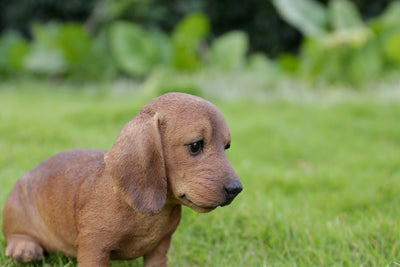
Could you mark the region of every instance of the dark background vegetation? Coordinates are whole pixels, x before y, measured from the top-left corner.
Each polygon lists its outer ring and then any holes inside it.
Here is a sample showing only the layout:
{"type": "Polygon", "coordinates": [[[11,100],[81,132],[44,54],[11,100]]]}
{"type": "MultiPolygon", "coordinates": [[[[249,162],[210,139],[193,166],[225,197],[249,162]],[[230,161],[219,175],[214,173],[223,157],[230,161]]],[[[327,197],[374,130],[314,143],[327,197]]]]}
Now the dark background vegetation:
{"type": "Polygon", "coordinates": [[[383,82],[397,82],[400,70],[400,0],[385,1],[318,0],[222,1],[200,0],[174,1],[136,0],[66,1],[44,0],[8,1],[0,0],[0,77],[7,79],[35,78],[55,80],[108,81],[125,78],[137,81],[160,93],[179,90],[195,94],[223,79],[243,88],[250,87],[266,91],[285,80],[294,80],[311,87],[343,87],[357,89],[372,88],[383,82]]]}
{"type": "MultiPolygon", "coordinates": [[[[120,15],[120,19],[127,19],[152,28],[159,28],[167,32],[171,32],[176,24],[185,16],[193,12],[203,11],[210,20],[212,33],[210,38],[214,38],[233,29],[245,31],[250,38],[250,51],[262,51],[273,57],[285,52],[297,52],[301,41],[301,33],[281,19],[271,1],[255,0],[244,1],[238,0],[158,0],[141,1],[137,0],[126,4],[126,8],[120,15]]],[[[56,20],[62,22],[87,22],[93,13],[94,9],[106,1],[84,0],[71,0],[67,1],[59,0],[0,0],[0,33],[10,29],[17,30],[29,37],[31,26],[36,22],[47,22],[56,20]]],[[[362,16],[365,20],[380,14],[392,0],[356,0],[351,2],[356,4],[362,16]]],[[[319,2],[327,4],[328,0],[319,0],[319,2]]]]}

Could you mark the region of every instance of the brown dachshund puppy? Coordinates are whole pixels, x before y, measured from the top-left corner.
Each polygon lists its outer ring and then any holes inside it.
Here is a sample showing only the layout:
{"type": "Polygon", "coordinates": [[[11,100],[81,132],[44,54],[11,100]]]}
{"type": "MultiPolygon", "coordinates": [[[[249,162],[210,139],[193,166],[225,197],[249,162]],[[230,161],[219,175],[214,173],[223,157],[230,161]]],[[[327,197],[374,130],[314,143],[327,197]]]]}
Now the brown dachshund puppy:
{"type": "Polygon", "coordinates": [[[84,149],[78,149],[62,152],[49,158],[35,168],[22,175],[9,196],[3,212],[3,231],[7,241],[6,255],[20,261],[26,262],[40,260],[44,251],[53,252],[58,251],[77,258],[79,266],[108,266],[110,259],[133,259],[144,255],[144,266],[165,266],[171,238],[180,221],[182,204],[187,206],[198,212],[209,212],[217,207],[229,204],[242,189],[242,185],[223,152],[230,146],[230,135],[228,127],[222,115],[214,105],[198,97],[179,93],[170,93],[157,98],[142,108],[134,118],[124,126],[110,151],[84,149]]]}

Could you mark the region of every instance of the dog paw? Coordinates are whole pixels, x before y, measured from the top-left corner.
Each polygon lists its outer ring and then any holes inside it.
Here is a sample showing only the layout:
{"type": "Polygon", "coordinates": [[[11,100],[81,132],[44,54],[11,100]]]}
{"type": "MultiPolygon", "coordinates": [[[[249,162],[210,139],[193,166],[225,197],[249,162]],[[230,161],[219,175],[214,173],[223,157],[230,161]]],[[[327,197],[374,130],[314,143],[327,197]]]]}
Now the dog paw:
{"type": "Polygon", "coordinates": [[[18,235],[20,236],[13,236],[8,239],[6,251],[5,255],[14,259],[21,262],[33,262],[41,260],[43,252],[43,248],[33,239],[27,236],[18,235]]]}

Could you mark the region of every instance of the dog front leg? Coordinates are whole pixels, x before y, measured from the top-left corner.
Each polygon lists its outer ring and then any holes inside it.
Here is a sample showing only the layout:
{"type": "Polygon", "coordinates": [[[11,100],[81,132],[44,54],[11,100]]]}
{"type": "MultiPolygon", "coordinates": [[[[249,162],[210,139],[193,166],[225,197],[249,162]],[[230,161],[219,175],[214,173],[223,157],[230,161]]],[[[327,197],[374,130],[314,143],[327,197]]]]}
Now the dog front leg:
{"type": "Polygon", "coordinates": [[[103,243],[98,241],[91,239],[90,240],[78,241],[77,244],[77,255],[78,267],[90,267],[94,266],[101,267],[108,267],[110,259],[110,252],[103,248],[98,245],[103,243]]]}
{"type": "Polygon", "coordinates": [[[149,253],[145,255],[144,256],[144,265],[145,267],[166,266],[167,264],[167,254],[170,244],[172,234],[168,234],[167,236],[163,238],[155,248],[149,253]]]}

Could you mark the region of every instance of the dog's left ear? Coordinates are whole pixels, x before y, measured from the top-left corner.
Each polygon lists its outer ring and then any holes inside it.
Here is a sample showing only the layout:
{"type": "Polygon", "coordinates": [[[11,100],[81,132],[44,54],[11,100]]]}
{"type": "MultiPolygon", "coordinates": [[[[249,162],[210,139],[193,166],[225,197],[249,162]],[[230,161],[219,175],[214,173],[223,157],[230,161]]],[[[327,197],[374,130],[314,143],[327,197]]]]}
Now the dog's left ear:
{"type": "Polygon", "coordinates": [[[127,203],[141,212],[153,214],[160,212],[165,204],[167,192],[167,182],[164,158],[163,154],[161,137],[159,127],[159,120],[157,114],[152,115],[145,113],[140,113],[133,119],[124,126],[111,150],[106,153],[104,158],[106,166],[111,175],[122,192],[127,203]]]}

